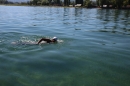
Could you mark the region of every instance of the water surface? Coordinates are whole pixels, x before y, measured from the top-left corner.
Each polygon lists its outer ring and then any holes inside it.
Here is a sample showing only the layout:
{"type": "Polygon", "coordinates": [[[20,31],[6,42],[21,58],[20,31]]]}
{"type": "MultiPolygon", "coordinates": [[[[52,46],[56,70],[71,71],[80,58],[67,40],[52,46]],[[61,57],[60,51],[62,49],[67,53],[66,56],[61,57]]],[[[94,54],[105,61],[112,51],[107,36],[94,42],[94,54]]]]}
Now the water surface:
{"type": "Polygon", "coordinates": [[[95,9],[77,8],[55,7],[39,7],[17,6],[0,6],[0,86],[129,86],[130,84],[130,76],[129,78],[130,72],[130,45],[129,47],[130,39],[130,10],[105,9],[95,9]],[[52,38],[53,36],[57,36],[59,41],[58,43],[52,44],[45,44],[35,45],[39,39],[43,37],[52,38]]]}

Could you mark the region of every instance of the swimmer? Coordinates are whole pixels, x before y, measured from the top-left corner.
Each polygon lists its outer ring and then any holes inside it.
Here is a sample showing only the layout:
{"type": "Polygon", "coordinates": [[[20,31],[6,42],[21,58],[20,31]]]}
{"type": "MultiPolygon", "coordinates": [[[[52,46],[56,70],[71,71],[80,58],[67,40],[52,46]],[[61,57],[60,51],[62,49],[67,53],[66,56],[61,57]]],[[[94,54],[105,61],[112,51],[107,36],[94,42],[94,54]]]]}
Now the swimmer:
{"type": "Polygon", "coordinates": [[[57,41],[57,37],[53,37],[52,39],[43,38],[39,40],[37,44],[42,43],[40,42],[44,41],[48,43],[56,43],[57,41]]]}

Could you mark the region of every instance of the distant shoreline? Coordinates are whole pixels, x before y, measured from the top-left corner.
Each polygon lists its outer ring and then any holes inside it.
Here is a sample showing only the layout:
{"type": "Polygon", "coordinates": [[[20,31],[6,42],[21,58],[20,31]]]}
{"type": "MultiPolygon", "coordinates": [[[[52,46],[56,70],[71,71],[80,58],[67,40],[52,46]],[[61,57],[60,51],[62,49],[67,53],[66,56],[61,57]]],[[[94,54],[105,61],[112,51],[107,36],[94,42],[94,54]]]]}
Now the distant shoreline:
{"type": "MultiPolygon", "coordinates": [[[[77,7],[73,6],[64,6],[50,5],[35,5],[21,4],[0,4],[0,6],[28,6],[32,7],[30,6],[35,7],[62,7],[75,8],[86,8],[91,9],[95,8],[102,9],[119,9],[117,8],[113,8],[101,7],[95,6],[97,7],[89,7],[81,6],[77,7]]],[[[130,8],[119,8],[125,10],[129,10],[130,8]]]]}

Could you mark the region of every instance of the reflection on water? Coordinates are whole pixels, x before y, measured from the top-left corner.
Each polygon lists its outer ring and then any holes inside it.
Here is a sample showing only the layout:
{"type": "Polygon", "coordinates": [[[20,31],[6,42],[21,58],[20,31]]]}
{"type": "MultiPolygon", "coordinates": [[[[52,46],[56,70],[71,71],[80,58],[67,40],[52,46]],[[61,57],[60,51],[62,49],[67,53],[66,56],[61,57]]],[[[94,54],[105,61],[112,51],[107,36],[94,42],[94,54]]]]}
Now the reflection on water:
{"type": "Polygon", "coordinates": [[[130,86],[129,80],[130,70],[129,65],[130,67],[130,48],[129,44],[130,40],[130,10],[105,9],[94,9],[78,8],[56,7],[37,7],[15,6],[0,6],[0,67],[0,86],[11,86],[9,85],[16,86],[130,86]],[[43,37],[50,38],[54,37],[54,36],[58,37],[58,43],[51,44],[47,44],[35,45],[39,39],[43,37]]]}
{"type": "Polygon", "coordinates": [[[130,17],[128,16],[130,13],[129,11],[119,10],[114,10],[116,9],[112,10],[98,10],[99,16],[98,14],[98,19],[101,19],[103,22],[99,25],[103,25],[103,29],[102,27],[101,30],[98,31],[104,32],[108,32],[117,33],[115,32],[123,34],[130,35],[130,23],[129,25],[130,22],[129,21],[130,17]]]}

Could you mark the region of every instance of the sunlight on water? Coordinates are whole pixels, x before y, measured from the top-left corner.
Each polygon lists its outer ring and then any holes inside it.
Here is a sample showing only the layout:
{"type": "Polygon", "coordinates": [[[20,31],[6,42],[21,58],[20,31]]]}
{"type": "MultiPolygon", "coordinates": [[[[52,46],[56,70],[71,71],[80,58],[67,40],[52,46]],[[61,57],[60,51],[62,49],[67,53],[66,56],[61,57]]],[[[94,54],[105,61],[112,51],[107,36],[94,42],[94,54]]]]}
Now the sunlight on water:
{"type": "Polygon", "coordinates": [[[0,86],[128,86],[130,85],[129,80],[130,82],[129,74],[130,76],[130,48],[129,44],[130,40],[130,10],[104,9],[94,9],[78,8],[56,7],[44,7],[12,6],[0,6],[0,67],[0,86]],[[54,36],[58,37],[58,42],[49,44],[44,42],[41,44],[37,45],[37,42],[42,38],[48,38],[52,39],[54,36]]]}

